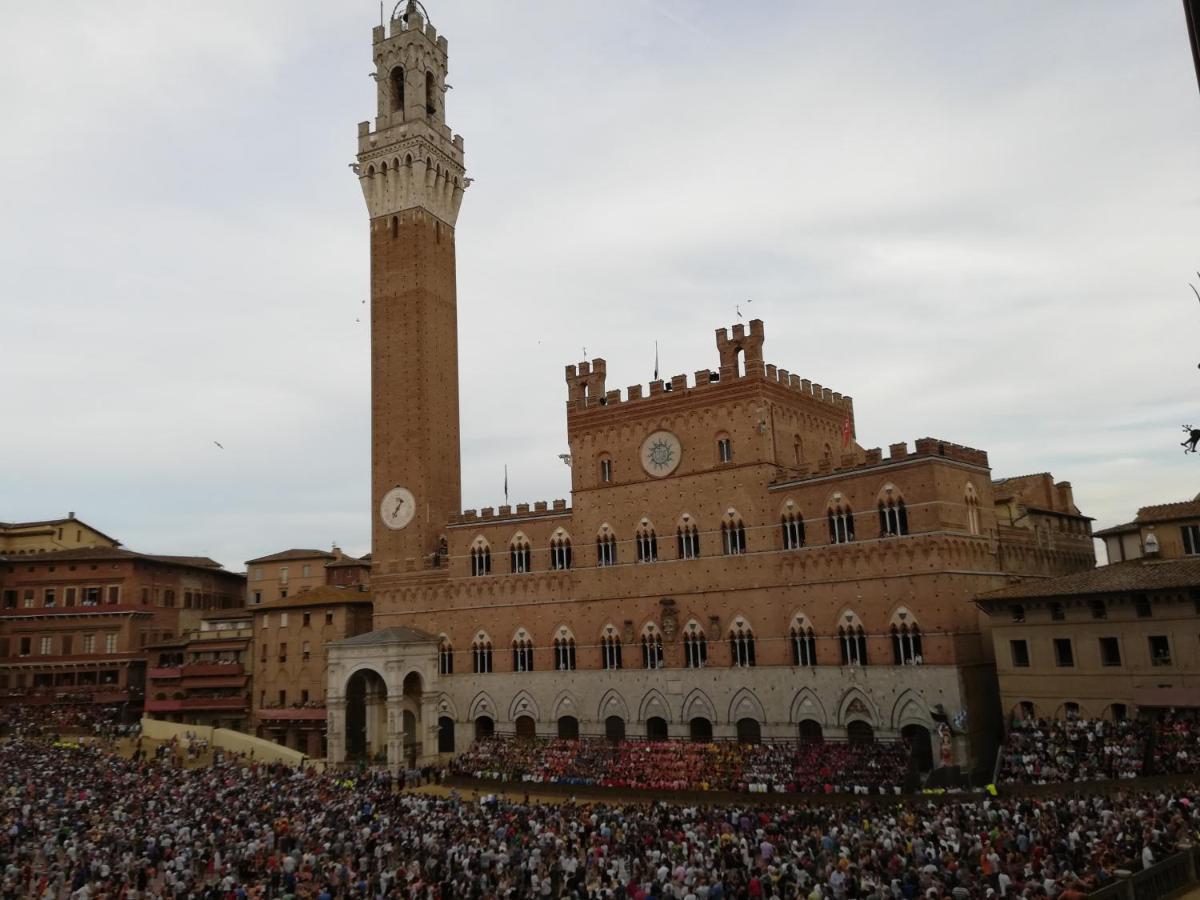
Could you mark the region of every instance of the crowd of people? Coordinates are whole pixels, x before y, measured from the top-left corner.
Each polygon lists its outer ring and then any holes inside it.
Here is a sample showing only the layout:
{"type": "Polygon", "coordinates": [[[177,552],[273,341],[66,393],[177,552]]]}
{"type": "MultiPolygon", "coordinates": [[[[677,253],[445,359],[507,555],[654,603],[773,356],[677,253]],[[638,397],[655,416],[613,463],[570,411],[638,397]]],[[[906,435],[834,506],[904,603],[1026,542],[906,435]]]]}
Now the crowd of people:
{"type": "Polygon", "coordinates": [[[1049,783],[1129,779],[1147,775],[1200,774],[1200,717],[1195,710],[1170,710],[1118,721],[1072,717],[1056,720],[1029,718],[1012,720],[1002,751],[999,781],[1007,783],[1045,784],[1049,783]]]}
{"type": "Polygon", "coordinates": [[[1200,825],[1200,785],[1166,791],[1035,799],[986,797],[935,801],[864,798],[849,803],[724,806],[577,804],[546,805],[400,792],[386,775],[321,774],[273,765],[226,764],[190,769],[108,756],[98,749],[15,739],[0,743],[0,898],[240,898],[255,897],[510,900],[545,897],[579,900],[732,900],[736,898],[909,900],[913,898],[1059,898],[1077,900],[1119,874],[1151,865],[1193,841],[1200,825]]]}
{"type": "Polygon", "coordinates": [[[1050,720],[1034,718],[1013,720],[1001,752],[1000,782],[1040,784],[1137,778],[1142,774],[1146,755],[1147,728],[1140,720],[1111,721],[1098,719],[1072,718],[1050,720]]]}
{"type": "Polygon", "coordinates": [[[1165,712],[1156,722],[1153,761],[1154,773],[1159,774],[1191,774],[1200,772],[1200,714],[1194,709],[1165,712]]]}
{"type": "Polygon", "coordinates": [[[761,793],[827,793],[898,794],[909,769],[910,748],[903,742],[786,742],[753,744],[674,741],[608,741],[603,739],[555,740],[520,740],[494,737],[477,741],[453,762],[453,774],[485,780],[660,790],[710,790],[761,793]]]}
{"type": "Polygon", "coordinates": [[[88,702],[60,702],[42,705],[6,704],[0,706],[0,734],[35,736],[47,736],[57,734],[82,734],[110,738],[128,735],[136,729],[138,725],[125,722],[122,707],[118,705],[95,704],[88,702]]]}

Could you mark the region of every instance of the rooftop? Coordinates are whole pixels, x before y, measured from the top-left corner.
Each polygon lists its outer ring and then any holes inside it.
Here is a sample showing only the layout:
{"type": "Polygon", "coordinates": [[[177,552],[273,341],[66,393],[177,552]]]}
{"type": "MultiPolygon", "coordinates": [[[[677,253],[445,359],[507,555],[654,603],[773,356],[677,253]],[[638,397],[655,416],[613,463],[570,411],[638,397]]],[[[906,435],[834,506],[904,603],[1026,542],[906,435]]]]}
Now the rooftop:
{"type": "Polygon", "coordinates": [[[1053,578],[1027,582],[980,595],[977,599],[982,603],[998,600],[1029,599],[1075,595],[1110,594],[1157,590],[1200,587],[1200,558],[1168,560],[1139,558],[1053,578]]]}
{"type": "Polygon", "coordinates": [[[12,530],[45,527],[57,527],[70,524],[80,525],[118,546],[120,542],[90,525],[75,517],[72,512],[68,517],[50,520],[27,522],[0,522],[0,532],[12,530]]]}
{"type": "Polygon", "coordinates": [[[184,567],[201,569],[243,579],[244,575],[228,572],[217,562],[207,557],[179,556],[148,554],[117,547],[95,547],[62,550],[16,556],[8,556],[0,555],[0,559],[23,564],[42,562],[52,563],[78,561],[111,560],[143,560],[184,567]]]}
{"type": "Polygon", "coordinates": [[[362,591],[355,588],[345,588],[323,585],[285,598],[274,599],[249,608],[250,612],[266,611],[341,604],[360,603],[372,603],[373,599],[370,591],[362,591]]]}
{"type": "Polygon", "coordinates": [[[393,626],[387,628],[364,633],[335,642],[339,645],[348,645],[355,646],[398,643],[422,643],[437,640],[434,636],[422,631],[404,626],[393,626]]]}
{"type": "Polygon", "coordinates": [[[1191,500],[1144,506],[1138,510],[1136,517],[1133,521],[1114,526],[1095,532],[1095,536],[1100,537],[1136,531],[1144,524],[1200,518],[1200,497],[1191,500]]]}
{"type": "Polygon", "coordinates": [[[332,560],[336,558],[334,552],[312,549],[289,549],[284,551],[245,561],[246,565],[305,559],[317,559],[332,560]]]}

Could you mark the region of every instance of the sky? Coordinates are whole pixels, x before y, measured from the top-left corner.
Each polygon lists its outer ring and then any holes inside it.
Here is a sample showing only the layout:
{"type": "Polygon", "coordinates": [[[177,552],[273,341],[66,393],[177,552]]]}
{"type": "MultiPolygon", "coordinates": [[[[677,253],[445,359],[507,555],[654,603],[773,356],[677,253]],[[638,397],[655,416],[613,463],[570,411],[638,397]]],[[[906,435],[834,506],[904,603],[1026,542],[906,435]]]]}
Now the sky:
{"type": "MultiPolygon", "coordinates": [[[[607,359],[610,389],[651,380],[656,339],[664,376],[717,365],[713,330],[756,315],[766,322],[765,360],[854,397],[858,440],[869,448],[928,435],[987,450],[995,478],[1044,470],[1073,483],[1077,505],[1101,527],[1129,520],[1143,504],[1189,499],[1200,491],[1200,455],[1183,455],[1181,425],[1200,424],[1200,307],[1187,285],[1200,267],[1200,96],[1177,0],[865,4],[814,2],[427,0],[430,17],[451,48],[447,123],[464,136],[469,176],[457,234],[464,507],[499,505],[507,464],[512,503],[569,497],[563,367],[589,356],[607,359]]],[[[78,516],[140,552],[206,554],[239,571],[244,560],[290,547],[370,549],[367,214],[351,164],[358,122],[374,115],[370,33],[380,9],[360,0],[7,4],[0,47],[0,521],[78,516]]]]}

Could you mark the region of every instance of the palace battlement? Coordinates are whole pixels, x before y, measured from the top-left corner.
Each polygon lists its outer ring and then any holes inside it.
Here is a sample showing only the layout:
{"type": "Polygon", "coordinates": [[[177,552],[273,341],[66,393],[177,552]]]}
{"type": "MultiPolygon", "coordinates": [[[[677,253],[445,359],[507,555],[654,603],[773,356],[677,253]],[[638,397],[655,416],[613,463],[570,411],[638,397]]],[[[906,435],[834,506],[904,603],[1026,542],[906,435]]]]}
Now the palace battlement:
{"type": "Polygon", "coordinates": [[[571,511],[565,499],[556,499],[551,502],[539,501],[532,504],[526,503],[519,503],[515,505],[502,505],[497,508],[486,507],[479,510],[467,509],[460,514],[450,515],[449,526],[470,524],[482,521],[497,521],[527,518],[531,519],[544,517],[548,515],[569,515],[571,511]]]}
{"type": "Polygon", "coordinates": [[[720,367],[715,371],[708,369],[697,370],[690,382],[687,373],[649,382],[648,387],[640,384],[628,386],[623,398],[621,390],[606,390],[606,360],[599,358],[565,366],[565,379],[568,387],[567,416],[579,411],[612,406],[710,388],[716,385],[738,383],[756,379],[781,386],[829,407],[842,415],[853,408],[852,398],[792,373],[787,369],[763,362],[762,351],[764,329],[762,320],[756,319],[749,322],[749,330],[742,324],[716,330],[716,341],[720,367]]]}
{"type": "Polygon", "coordinates": [[[907,442],[890,443],[886,459],[881,448],[867,449],[860,454],[846,452],[839,459],[825,458],[814,464],[804,464],[780,470],[773,487],[836,474],[842,475],[902,461],[932,458],[942,458],[977,466],[989,468],[988,452],[930,437],[923,437],[915,440],[914,450],[910,452],[907,442]]]}

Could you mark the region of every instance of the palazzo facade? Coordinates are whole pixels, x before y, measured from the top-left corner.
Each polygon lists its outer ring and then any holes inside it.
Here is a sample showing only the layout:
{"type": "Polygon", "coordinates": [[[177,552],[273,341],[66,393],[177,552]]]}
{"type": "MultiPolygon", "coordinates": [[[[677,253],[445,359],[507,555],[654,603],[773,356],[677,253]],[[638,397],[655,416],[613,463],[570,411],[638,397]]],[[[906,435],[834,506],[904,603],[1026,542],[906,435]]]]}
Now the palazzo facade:
{"type": "Polygon", "coordinates": [[[994,483],[985,452],[931,437],[874,449],[860,445],[852,398],[765,361],[763,321],[716,330],[715,353],[693,373],[613,391],[601,357],[564,368],[572,499],[461,510],[455,270],[456,221],[466,186],[462,138],[446,127],[443,105],[449,46],[411,1],[374,32],[378,117],[360,124],[357,171],[368,207],[372,292],[373,631],[328,646],[328,758],[383,757],[395,765],[460,751],[479,735],[502,734],[713,739],[913,739],[928,763],[930,734],[948,731],[957,765],[987,764],[999,735],[1000,717],[991,642],[973,598],[1022,578],[1055,576],[1094,566],[1090,521],[1075,508],[1069,484],[1041,475],[994,483]]]}

